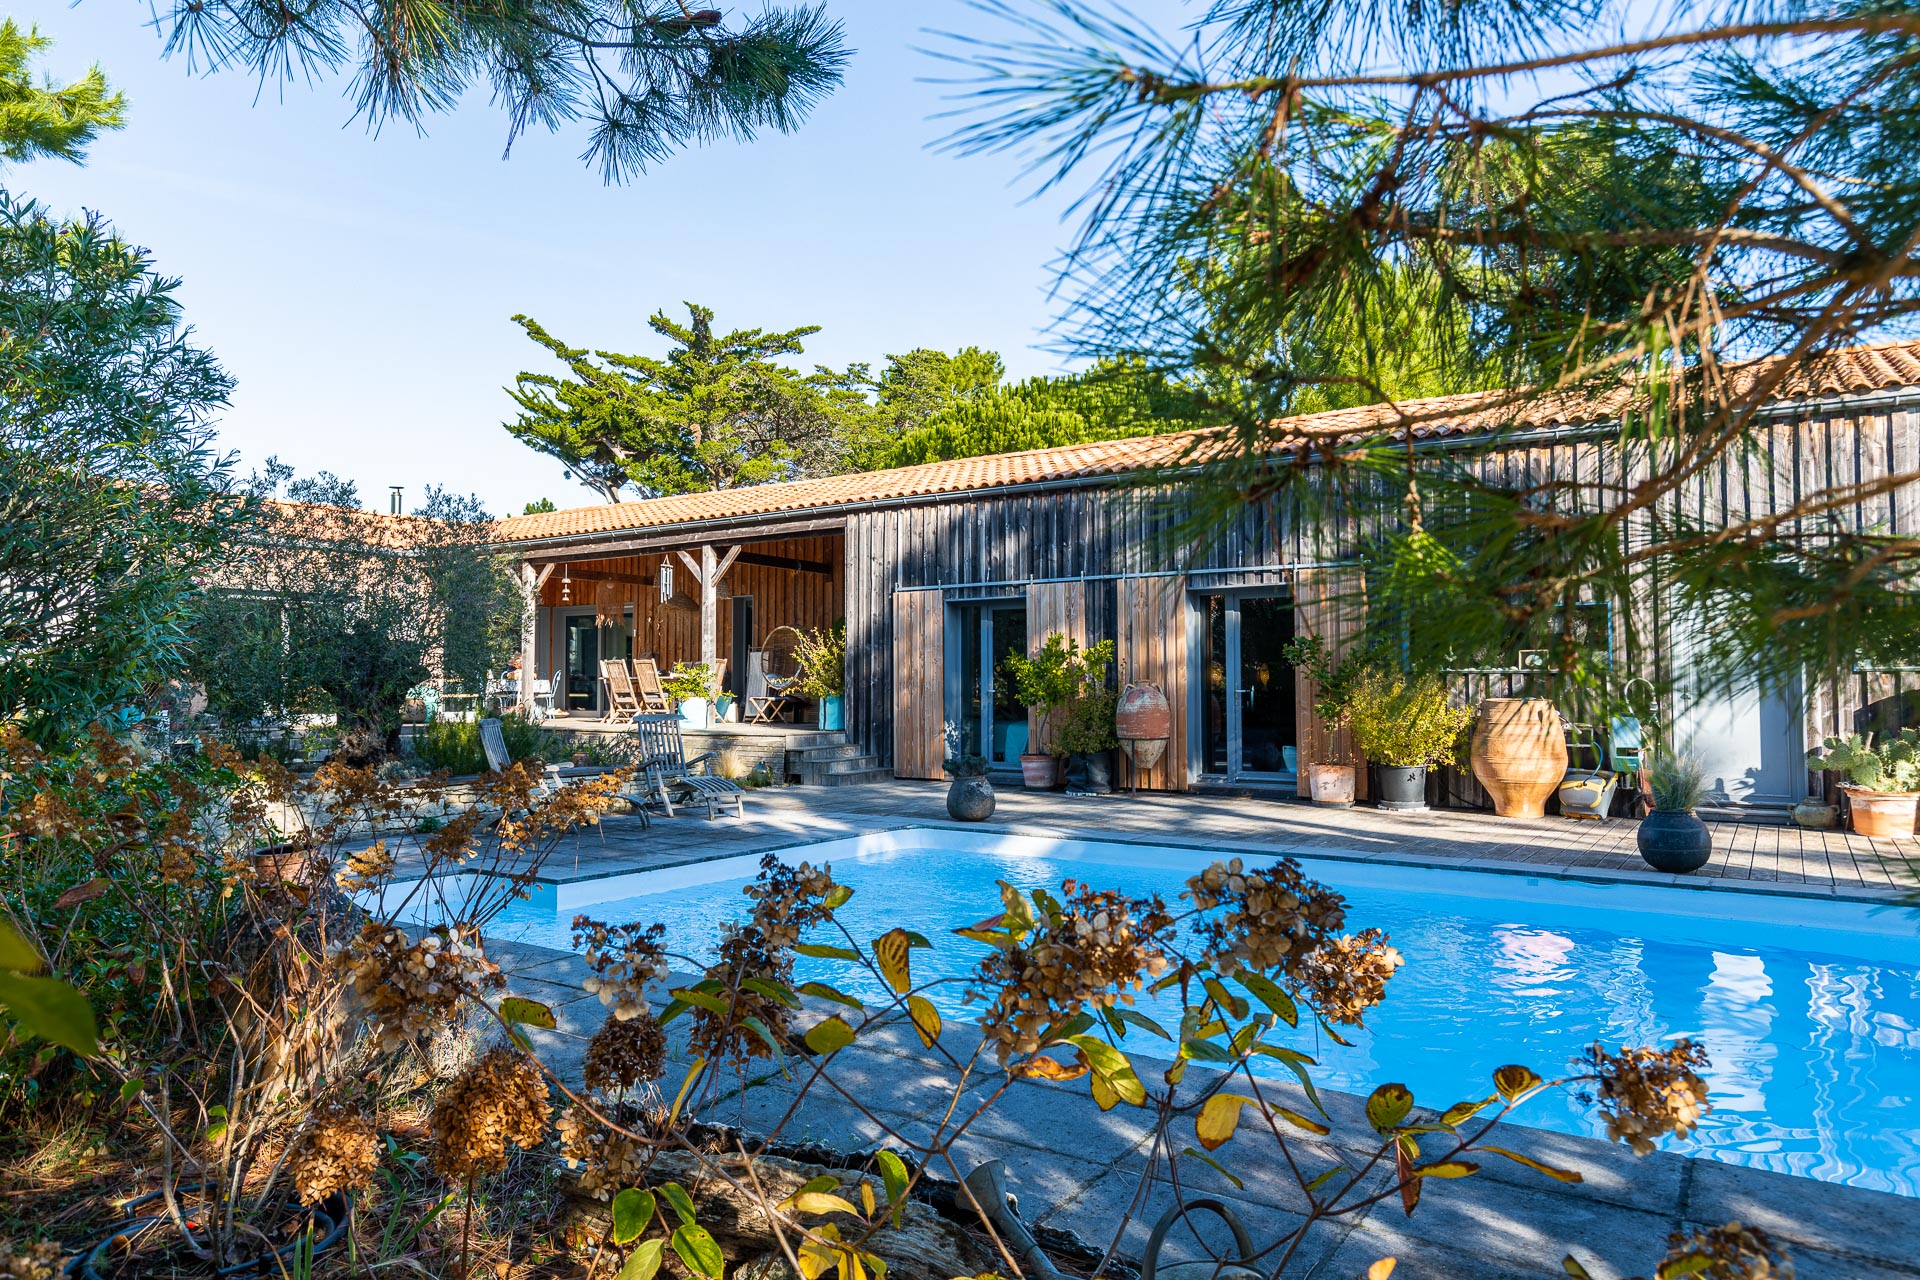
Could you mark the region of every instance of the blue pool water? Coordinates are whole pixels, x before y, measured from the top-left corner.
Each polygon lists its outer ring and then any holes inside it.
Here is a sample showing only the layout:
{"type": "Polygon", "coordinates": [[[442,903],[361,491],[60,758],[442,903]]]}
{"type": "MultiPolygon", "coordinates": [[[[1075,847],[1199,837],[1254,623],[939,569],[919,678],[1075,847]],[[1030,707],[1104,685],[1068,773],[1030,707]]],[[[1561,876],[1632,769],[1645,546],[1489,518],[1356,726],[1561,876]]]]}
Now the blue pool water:
{"type": "MultiPolygon", "coordinates": [[[[1303,1030],[1294,1045],[1320,1058],[1319,1084],[1362,1094],[1391,1079],[1408,1083],[1421,1101],[1438,1106],[1487,1093],[1491,1070],[1507,1062],[1526,1062],[1551,1078],[1592,1042],[1650,1044],[1689,1035],[1709,1047],[1714,1111],[1683,1151],[1730,1162],[1920,1197],[1920,1128],[1912,1119],[1920,1099],[1920,915],[1845,903],[1302,859],[1308,873],[1347,895],[1349,928],[1383,927],[1407,961],[1350,1049],[1303,1030]]],[[[862,941],[900,924],[926,933],[935,948],[913,953],[915,980],[964,977],[986,949],[946,932],[999,911],[995,881],[1055,889],[1067,877],[1133,894],[1158,891],[1170,899],[1215,854],[923,830],[792,852],[833,864],[836,878],[857,890],[840,917],[862,941]]],[[[610,922],[663,921],[672,948],[700,962],[722,922],[743,916],[752,860],[736,859],[686,871],[544,889],[501,919],[496,935],[563,948],[576,910],[610,922]]],[[[1577,1134],[1603,1135],[1586,1105],[1559,1093],[1534,1099],[1517,1118],[1530,1125],[1577,1134]]],[[[802,958],[798,971],[871,999],[882,995],[845,964],[802,958]]],[[[969,1016],[958,980],[931,993],[950,1019],[969,1016]]],[[[1166,1043],[1135,1032],[1139,1053],[1157,1057],[1166,1043]]]]}

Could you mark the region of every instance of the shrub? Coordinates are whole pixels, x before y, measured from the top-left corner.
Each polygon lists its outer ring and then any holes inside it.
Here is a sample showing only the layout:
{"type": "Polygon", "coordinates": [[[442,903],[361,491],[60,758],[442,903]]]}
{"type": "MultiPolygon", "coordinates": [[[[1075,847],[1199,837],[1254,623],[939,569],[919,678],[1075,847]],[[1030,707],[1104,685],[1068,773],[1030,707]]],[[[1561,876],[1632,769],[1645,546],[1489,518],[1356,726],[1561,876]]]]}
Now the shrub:
{"type": "Polygon", "coordinates": [[[1920,791],[1920,730],[1908,728],[1900,731],[1880,747],[1875,748],[1873,735],[1852,734],[1844,738],[1826,737],[1822,748],[1809,752],[1808,761],[1810,768],[1839,773],[1848,784],[1870,791],[1886,793],[1920,791]]]}
{"type": "Polygon", "coordinates": [[[845,672],[847,637],[843,619],[827,629],[802,632],[797,652],[799,675],[790,690],[802,697],[818,699],[844,696],[846,687],[845,672]]]}
{"type": "MultiPolygon", "coordinates": [[[[1003,671],[1012,684],[1017,700],[1037,713],[1038,730],[1035,744],[1041,753],[1058,755],[1073,750],[1099,750],[1103,747],[1072,747],[1064,744],[1060,736],[1066,725],[1062,715],[1079,699],[1090,698],[1105,688],[1107,670],[1117,650],[1113,640],[1102,641],[1082,651],[1077,641],[1057,631],[1048,636],[1034,655],[1009,654],[1003,664],[1003,671]]],[[[1076,741],[1092,741],[1098,739],[1099,707],[1089,706],[1076,733],[1076,741]]],[[[1107,715],[1106,734],[1112,736],[1111,714],[1107,715]]]]}
{"type": "Polygon", "coordinates": [[[1437,766],[1457,758],[1460,739],[1473,720],[1473,709],[1451,706],[1445,684],[1438,676],[1406,676],[1367,668],[1355,682],[1348,700],[1352,737],[1356,749],[1368,760],[1385,765],[1404,768],[1437,766]]]}
{"type": "MultiPolygon", "coordinates": [[[[489,766],[480,739],[478,722],[440,720],[421,726],[412,739],[413,752],[424,764],[459,777],[487,772],[489,766]]],[[[558,762],[570,758],[571,746],[567,740],[518,715],[501,716],[502,735],[510,758],[515,761],[558,762]]]]}
{"type": "Polygon", "coordinates": [[[1374,656],[1368,651],[1351,652],[1337,660],[1323,638],[1315,633],[1297,637],[1284,648],[1283,656],[1288,663],[1306,674],[1314,683],[1313,712],[1330,736],[1348,725],[1352,714],[1354,699],[1361,684],[1379,665],[1374,656]]]}
{"type": "Polygon", "coordinates": [[[662,690],[677,703],[692,699],[707,699],[713,696],[714,670],[705,663],[691,664],[676,664],[662,679],[662,690]]]}
{"type": "Polygon", "coordinates": [[[1706,771],[1699,759],[1691,754],[1660,751],[1651,755],[1646,769],[1653,809],[1664,812],[1690,813],[1698,806],[1706,792],[1706,771]]]}

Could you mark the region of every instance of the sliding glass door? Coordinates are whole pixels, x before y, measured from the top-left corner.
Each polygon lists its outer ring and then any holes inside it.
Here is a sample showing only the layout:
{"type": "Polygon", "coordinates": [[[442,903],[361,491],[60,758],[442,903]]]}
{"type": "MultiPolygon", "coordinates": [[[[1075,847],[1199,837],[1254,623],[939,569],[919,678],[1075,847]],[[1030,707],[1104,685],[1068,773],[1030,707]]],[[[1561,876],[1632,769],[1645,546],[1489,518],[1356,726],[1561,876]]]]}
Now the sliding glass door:
{"type": "Polygon", "coordinates": [[[1294,636],[1294,618],[1290,599],[1269,589],[1262,591],[1198,593],[1193,599],[1202,623],[1202,772],[1218,780],[1292,784],[1298,767],[1294,669],[1283,658],[1284,647],[1294,636]]]}
{"type": "Polygon", "coordinates": [[[966,754],[983,756],[994,771],[1018,770],[1020,754],[1027,749],[1027,709],[1014,699],[1009,682],[1002,673],[1007,656],[1027,650],[1027,620],[1025,600],[996,600],[950,604],[947,616],[950,640],[950,669],[957,674],[957,684],[950,683],[950,695],[957,700],[961,747],[966,754]]]}

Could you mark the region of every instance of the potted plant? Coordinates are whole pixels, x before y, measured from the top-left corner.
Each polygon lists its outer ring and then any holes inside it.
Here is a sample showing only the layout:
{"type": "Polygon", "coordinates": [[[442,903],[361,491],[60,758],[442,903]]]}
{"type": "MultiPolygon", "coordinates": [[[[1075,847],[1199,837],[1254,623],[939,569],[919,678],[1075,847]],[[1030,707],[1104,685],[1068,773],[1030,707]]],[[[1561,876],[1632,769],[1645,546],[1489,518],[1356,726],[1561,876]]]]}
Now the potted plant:
{"type": "Polygon", "coordinates": [[[1459,740],[1473,720],[1473,709],[1450,705],[1446,687],[1437,675],[1409,676],[1371,669],[1355,683],[1350,705],[1350,727],[1355,749],[1375,766],[1379,808],[1397,811],[1425,811],[1428,769],[1458,758],[1459,740]]]}
{"type": "Polygon", "coordinates": [[[1711,855],[1711,835],[1706,825],[1694,812],[1706,790],[1706,769],[1693,755],[1662,752],[1650,753],[1646,771],[1652,809],[1639,825],[1636,840],[1642,859],[1657,870],[1673,873],[1691,872],[1706,864],[1711,855]]]}
{"type": "Polygon", "coordinates": [[[977,754],[946,758],[943,767],[952,779],[947,798],[947,811],[955,821],[984,822],[995,810],[996,800],[987,772],[986,758],[977,754]]]}
{"type": "Polygon", "coordinates": [[[1823,747],[1809,753],[1809,764],[1812,769],[1832,771],[1842,778],[1840,789],[1847,800],[1852,830],[1857,834],[1877,838],[1909,838],[1916,832],[1916,811],[1920,809],[1920,730],[1907,728],[1876,748],[1873,735],[1824,738],[1823,747]]]}
{"type": "Polygon", "coordinates": [[[1013,687],[1016,699],[1036,714],[1036,730],[1031,743],[1035,749],[1020,754],[1023,782],[1029,789],[1051,789],[1059,782],[1057,731],[1060,714],[1079,692],[1081,684],[1081,663],[1078,643],[1059,632],[1053,632],[1031,657],[1016,653],[1008,655],[1001,668],[1013,687]]]}
{"type": "Polygon", "coordinates": [[[844,730],[846,627],[843,619],[830,628],[801,633],[796,656],[800,674],[788,690],[800,696],[816,699],[819,705],[818,727],[824,731],[844,730]]]}
{"type": "MultiPolygon", "coordinates": [[[[1324,639],[1316,634],[1294,638],[1283,650],[1284,659],[1314,681],[1313,713],[1323,726],[1329,746],[1349,722],[1354,691],[1374,664],[1358,653],[1336,661],[1324,639]]],[[[1350,807],[1356,796],[1356,764],[1351,758],[1334,760],[1308,760],[1309,794],[1314,804],[1333,807],[1350,807]]]]}
{"type": "Polygon", "coordinates": [[[1090,795],[1111,794],[1112,753],[1118,746],[1116,727],[1118,696],[1105,677],[1116,647],[1111,639],[1089,647],[1081,656],[1077,672],[1079,688],[1067,706],[1058,741],[1059,750],[1066,756],[1066,786],[1069,794],[1090,795]]]}
{"type": "Polygon", "coordinates": [[[690,728],[703,729],[709,727],[711,719],[711,705],[710,698],[714,681],[713,671],[707,664],[678,664],[660,680],[664,692],[675,700],[681,718],[690,728]]]}

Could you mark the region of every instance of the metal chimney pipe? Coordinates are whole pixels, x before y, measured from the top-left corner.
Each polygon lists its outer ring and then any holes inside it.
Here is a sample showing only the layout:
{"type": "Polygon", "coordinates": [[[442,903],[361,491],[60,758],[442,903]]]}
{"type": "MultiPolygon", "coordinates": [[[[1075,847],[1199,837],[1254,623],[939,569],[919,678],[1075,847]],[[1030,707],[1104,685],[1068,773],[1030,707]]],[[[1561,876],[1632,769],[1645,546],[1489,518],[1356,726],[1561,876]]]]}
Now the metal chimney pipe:
{"type": "Polygon", "coordinates": [[[403,487],[399,485],[390,485],[390,513],[394,515],[403,515],[403,487]]]}

